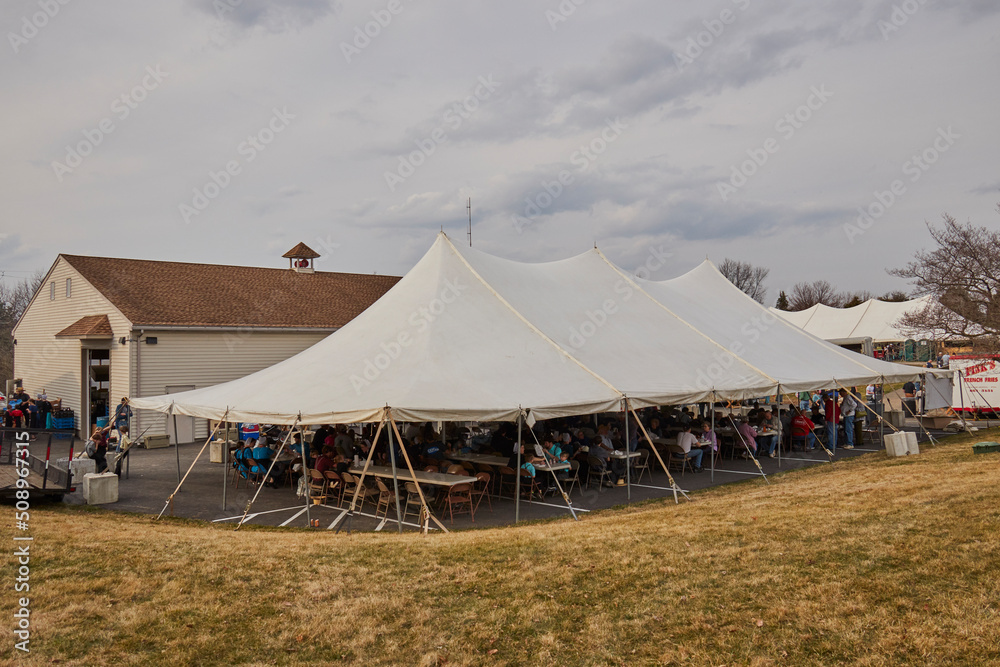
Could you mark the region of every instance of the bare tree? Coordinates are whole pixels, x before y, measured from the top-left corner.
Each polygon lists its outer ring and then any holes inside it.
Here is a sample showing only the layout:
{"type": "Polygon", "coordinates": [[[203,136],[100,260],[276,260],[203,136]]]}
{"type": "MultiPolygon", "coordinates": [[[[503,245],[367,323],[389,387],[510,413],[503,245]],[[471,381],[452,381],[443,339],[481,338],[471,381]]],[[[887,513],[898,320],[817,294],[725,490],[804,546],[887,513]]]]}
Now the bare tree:
{"type": "Polygon", "coordinates": [[[939,247],[930,251],[917,251],[914,261],[901,268],[890,270],[890,274],[909,279],[914,286],[916,295],[932,295],[937,299],[921,310],[907,314],[898,322],[901,327],[931,334],[935,337],[969,340],[979,347],[995,347],[1000,341],[1000,231],[958,223],[950,215],[944,214],[944,225],[939,229],[928,224],[929,232],[939,247]]]}
{"type": "Polygon", "coordinates": [[[887,302],[904,302],[910,300],[909,296],[906,292],[895,290],[887,293],[879,297],[879,300],[887,302]]]}
{"type": "Polygon", "coordinates": [[[818,303],[833,307],[842,307],[845,300],[843,295],[837,292],[835,288],[826,280],[818,280],[810,283],[804,282],[797,283],[793,288],[789,300],[789,306],[792,311],[804,310],[818,303]]]}
{"type": "Polygon", "coordinates": [[[769,269],[762,267],[755,267],[749,263],[726,258],[718,267],[720,272],[732,283],[749,296],[758,302],[763,304],[767,292],[764,282],[769,274],[769,269]]]}
{"type": "Polygon", "coordinates": [[[44,274],[37,272],[29,278],[24,279],[12,287],[0,282],[0,381],[13,378],[13,337],[12,330],[30,302],[32,297],[40,287],[44,278],[44,274]]]}

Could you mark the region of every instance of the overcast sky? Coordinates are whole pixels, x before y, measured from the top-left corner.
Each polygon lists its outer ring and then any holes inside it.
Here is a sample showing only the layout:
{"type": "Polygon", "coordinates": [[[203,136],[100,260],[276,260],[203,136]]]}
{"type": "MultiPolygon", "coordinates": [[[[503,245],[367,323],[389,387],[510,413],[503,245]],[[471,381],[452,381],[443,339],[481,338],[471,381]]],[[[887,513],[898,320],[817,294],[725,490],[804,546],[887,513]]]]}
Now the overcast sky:
{"type": "Polygon", "coordinates": [[[944,211],[979,225],[997,225],[1000,5],[994,0],[853,0],[801,3],[753,0],[677,3],[648,0],[523,0],[450,2],[299,0],[190,0],[158,3],[70,0],[6,0],[1,7],[0,84],[2,90],[0,270],[10,279],[48,268],[58,253],[283,267],[281,254],[301,240],[322,254],[318,269],[403,275],[430,246],[439,228],[466,243],[466,200],[472,197],[473,245],[493,254],[530,261],[561,259],[597,245],[622,268],[635,271],[653,256],[654,279],[678,276],[704,259],[734,258],[769,267],[767,304],[799,280],[826,279],[843,289],[883,292],[907,286],[884,272],[930,244],[924,221],[937,222],[944,211]]]}

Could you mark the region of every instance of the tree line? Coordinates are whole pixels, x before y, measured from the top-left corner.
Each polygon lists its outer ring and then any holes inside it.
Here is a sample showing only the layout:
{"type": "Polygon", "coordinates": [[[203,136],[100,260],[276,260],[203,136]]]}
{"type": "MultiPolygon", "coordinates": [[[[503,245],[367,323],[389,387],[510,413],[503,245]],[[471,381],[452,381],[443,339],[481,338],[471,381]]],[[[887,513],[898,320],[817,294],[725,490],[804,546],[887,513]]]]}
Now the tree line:
{"type": "MultiPolygon", "coordinates": [[[[927,295],[935,297],[926,307],[905,314],[898,325],[935,338],[967,341],[980,350],[1000,352],[1000,230],[959,223],[950,215],[944,213],[942,225],[926,224],[936,249],[916,251],[913,260],[905,266],[888,270],[888,274],[909,280],[913,288],[910,294],[897,290],[877,296],[870,291],[842,292],[825,280],[796,283],[789,292],[780,290],[775,307],[781,310],[798,311],[820,304],[840,308],[856,306],[872,298],[893,302],[899,302],[927,295]]],[[[719,266],[720,272],[735,285],[763,305],[767,292],[765,282],[770,270],[727,257],[719,266]]]]}

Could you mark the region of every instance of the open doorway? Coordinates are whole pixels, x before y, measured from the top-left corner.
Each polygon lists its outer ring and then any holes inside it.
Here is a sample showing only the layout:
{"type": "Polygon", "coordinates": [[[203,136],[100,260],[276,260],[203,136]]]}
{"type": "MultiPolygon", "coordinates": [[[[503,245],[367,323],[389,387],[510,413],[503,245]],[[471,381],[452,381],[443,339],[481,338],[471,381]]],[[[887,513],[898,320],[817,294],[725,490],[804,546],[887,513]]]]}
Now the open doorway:
{"type": "Polygon", "coordinates": [[[110,402],[110,349],[84,349],[82,353],[83,359],[83,384],[84,394],[82,403],[81,430],[85,436],[89,436],[95,425],[106,424],[110,402]]]}

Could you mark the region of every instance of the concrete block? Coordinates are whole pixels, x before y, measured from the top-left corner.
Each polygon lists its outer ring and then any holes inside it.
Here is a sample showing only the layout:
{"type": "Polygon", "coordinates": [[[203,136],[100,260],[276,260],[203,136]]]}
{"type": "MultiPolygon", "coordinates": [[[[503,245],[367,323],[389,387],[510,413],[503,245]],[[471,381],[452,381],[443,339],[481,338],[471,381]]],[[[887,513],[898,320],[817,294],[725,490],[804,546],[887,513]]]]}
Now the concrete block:
{"type": "Polygon", "coordinates": [[[892,457],[906,456],[908,452],[905,433],[900,432],[890,434],[885,437],[885,445],[887,456],[892,457]]]}
{"type": "Polygon", "coordinates": [[[89,473],[96,473],[96,462],[88,458],[75,458],[71,460],[68,458],[61,458],[56,460],[56,466],[61,468],[70,470],[72,474],[72,484],[78,487],[82,486],[84,476],[89,473]]]}
{"type": "Polygon", "coordinates": [[[101,474],[89,473],[84,476],[83,485],[84,500],[90,505],[114,503],[118,501],[118,486],[119,478],[113,473],[103,473],[101,474]]]}
{"type": "Polygon", "coordinates": [[[905,432],[905,437],[906,441],[907,451],[909,455],[915,455],[919,454],[919,448],[916,433],[912,432],[905,432]]]}
{"type": "Polygon", "coordinates": [[[227,442],[220,440],[213,440],[210,444],[210,462],[215,463],[224,463],[223,458],[227,442]]]}

